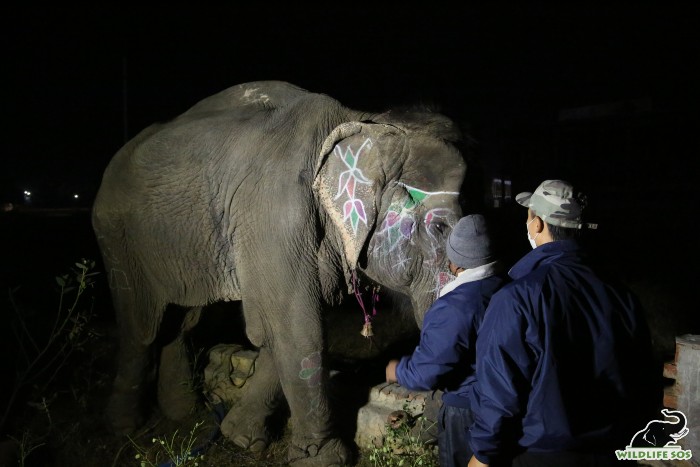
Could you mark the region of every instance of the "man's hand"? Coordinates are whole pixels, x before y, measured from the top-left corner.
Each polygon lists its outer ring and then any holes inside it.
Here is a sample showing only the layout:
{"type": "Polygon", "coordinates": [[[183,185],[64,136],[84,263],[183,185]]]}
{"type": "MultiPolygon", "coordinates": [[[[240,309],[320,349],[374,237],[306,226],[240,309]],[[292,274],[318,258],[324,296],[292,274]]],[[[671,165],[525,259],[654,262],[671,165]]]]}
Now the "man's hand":
{"type": "Polygon", "coordinates": [[[397,382],[396,373],[396,368],[399,362],[399,360],[393,359],[395,360],[390,360],[387,365],[385,370],[386,382],[393,383],[397,382]]]}
{"type": "Polygon", "coordinates": [[[488,467],[488,464],[485,464],[481,462],[474,456],[472,456],[468,464],[468,467],[488,467]]]}

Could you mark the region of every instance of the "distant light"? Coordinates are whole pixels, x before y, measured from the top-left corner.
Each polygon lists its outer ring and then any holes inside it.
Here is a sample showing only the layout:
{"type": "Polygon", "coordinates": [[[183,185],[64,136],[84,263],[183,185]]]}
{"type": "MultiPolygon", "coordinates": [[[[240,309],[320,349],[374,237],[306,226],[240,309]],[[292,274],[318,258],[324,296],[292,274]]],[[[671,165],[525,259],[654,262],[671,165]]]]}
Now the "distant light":
{"type": "Polygon", "coordinates": [[[504,200],[507,201],[511,201],[512,199],[512,181],[507,179],[505,180],[504,181],[504,200]]]}
{"type": "Polygon", "coordinates": [[[31,196],[31,192],[27,190],[24,190],[24,195],[28,197],[31,196]]]}
{"type": "Polygon", "coordinates": [[[80,198],[79,197],[79,194],[73,194],[73,198],[76,199],[80,198]]]}

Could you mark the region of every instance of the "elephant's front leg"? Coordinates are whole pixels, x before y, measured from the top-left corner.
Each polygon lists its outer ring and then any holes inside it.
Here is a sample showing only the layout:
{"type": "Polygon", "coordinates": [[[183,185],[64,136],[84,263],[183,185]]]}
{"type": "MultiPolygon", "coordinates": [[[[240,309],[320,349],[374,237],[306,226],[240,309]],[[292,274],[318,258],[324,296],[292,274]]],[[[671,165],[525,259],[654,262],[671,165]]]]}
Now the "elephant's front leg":
{"type": "Polygon", "coordinates": [[[262,347],[255,363],[255,371],[253,377],[249,378],[241,389],[242,394],[238,402],[234,405],[221,423],[221,430],[223,434],[238,446],[256,452],[264,450],[269,444],[271,435],[268,426],[269,421],[274,418],[283,400],[283,395],[276,368],[269,347],[262,347]]]}
{"type": "Polygon", "coordinates": [[[289,461],[294,465],[346,465],[352,457],[351,450],[334,432],[328,389],[329,371],[324,365],[324,355],[320,325],[316,320],[310,320],[302,325],[294,326],[282,335],[276,336],[274,357],[280,376],[282,387],[290,409],[292,438],[289,450],[289,461]]]}
{"type": "Polygon", "coordinates": [[[265,449],[270,443],[269,422],[276,416],[285,396],[290,410],[292,430],[292,439],[289,450],[289,461],[295,465],[345,465],[352,456],[350,449],[340,440],[333,437],[327,392],[327,371],[323,366],[321,349],[307,350],[312,332],[296,341],[307,345],[295,345],[295,338],[276,336],[274,357],[269,347],[262,347],[255,364],[255,374],[243,385],[241,398],[229,412],[221,424],[221,432],[237,445],[255,452],[265,449]]]}

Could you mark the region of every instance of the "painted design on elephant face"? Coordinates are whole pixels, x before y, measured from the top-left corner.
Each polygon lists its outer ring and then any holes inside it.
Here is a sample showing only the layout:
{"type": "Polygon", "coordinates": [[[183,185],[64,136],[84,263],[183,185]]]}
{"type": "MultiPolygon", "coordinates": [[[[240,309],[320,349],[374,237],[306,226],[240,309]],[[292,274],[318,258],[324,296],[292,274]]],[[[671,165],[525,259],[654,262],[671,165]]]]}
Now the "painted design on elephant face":
{"type": "Polygon", "coordinates": [[[437,280],[436,286],[433,292],[435,293],[435,298],[437,298],[441,289],[450,282],[457,277],[447,272],[441,271],[437,275],[437,280]]]}
{"type": "Polygon", "coordinates": [[[355,189],[357,184],[366,184],[371,185],[371,181],[364,176],[362,172],[357,166],[362,153],[371,150],[373,143],[368,137],[354,153],[349,144],[344,151],[338,144],[334,148],[334,154],[339,157],[348,169],[340,174],[337,193],[334,200],[338,200],[345,192],[349,199],[345,201],[343,208],[343,222],[350,221],[354,233],[356,234],[360,220],[367,226],[367,220],[364,205],[361,199],[355,197],[355,189]]]}
{"type": "MultiPolygon", "coordinates": [[[[458,195],[458,192],[447,192],[443,191],[431,192],[425,191],[405,184],[398,183],[406,189],[407,195],[404,199],[393,202],[389,207],[387,214],[379,230],[376,235],[381,238],[379,250],[394,251],[398,246],[410,241],[415,231],[416,213],[416,208],[430,196],[441,195],[458,195]]],[[[431,225],[437,218],[445,218],[452,214],[452,210],[445,208],[435,208],[428,211],[425,215],[423,221],[427,225],[431,225]]],[[[435,232],[431,229],[427,229],[428,235],[435,241],[435,232]]],[[[439,247],[435,244],[434,248],[439,247]]]]}
{"type": "MultiPolygon", "coordinates": [[[[316,388],[321,385],[322,367],[322,360],[320,352],[315,352],[301,360],[301,369],[299,373],[299,378],[306,381],[307,386],[311,388],[316,388]]],[[[309,412],[317,410],[320,404],[320,394],[318,394],[309,400],[309,412]]]]}
{"type": "Polygon", "coordinates": [[[451,217],[454,217],[454,211],[446,208],[434,208],[427,212],[424,218],[425,225],[428,226],[427,232],[433,241],[438,241],[436,234],[442,234],[445,227],[445,220],[451,217]],[[438,228],[433,228],[433,226],[438,226],[438,228]]]}

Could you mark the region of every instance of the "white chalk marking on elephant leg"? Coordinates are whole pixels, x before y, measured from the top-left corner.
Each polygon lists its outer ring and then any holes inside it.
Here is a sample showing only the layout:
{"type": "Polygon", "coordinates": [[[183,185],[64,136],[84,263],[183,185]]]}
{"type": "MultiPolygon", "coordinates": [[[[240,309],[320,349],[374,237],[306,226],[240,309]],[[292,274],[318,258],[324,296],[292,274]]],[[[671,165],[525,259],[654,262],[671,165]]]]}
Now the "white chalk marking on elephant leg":
{"type": "Polygon", "coordinates": [[[131,290],[129,283],[128,277],[124,271],[115,268],[111,268],[109,276],[109,285],[111,289],[131,290]]]}
{"type": "MultiPolygon", "coordinates": [[[[322,370],[322,362],[321,353],[317,351],[308,356],[303,358],[301,362],[301,369],[299,373],[300,379],[305,380],[308,387],[313,388],[319,387],[321,384],[322,370]]],[[[309,400],[309,409],[307,414],[317,411],[320,405],[320,394],[318,394],[309,400]]]]}

